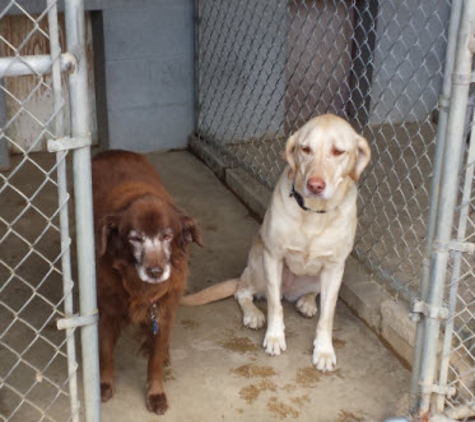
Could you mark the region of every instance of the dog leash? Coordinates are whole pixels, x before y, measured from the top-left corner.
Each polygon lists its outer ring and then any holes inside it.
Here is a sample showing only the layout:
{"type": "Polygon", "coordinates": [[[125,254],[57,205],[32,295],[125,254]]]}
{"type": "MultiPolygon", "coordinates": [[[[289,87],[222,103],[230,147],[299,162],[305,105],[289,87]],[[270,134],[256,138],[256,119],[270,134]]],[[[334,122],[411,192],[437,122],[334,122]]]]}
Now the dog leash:
{"type": "Polygon", "coordinates": [[[296,201],[300,208],[301,208],[305,211],[308,211],[321,214],[326,213],[326,210],[313,210],[305,206],[304,201],[304,199],[301,194],[296,191],[294,185],[295,184],[292,184],[292,188],[289,197],[294,197],[296,201]]]}

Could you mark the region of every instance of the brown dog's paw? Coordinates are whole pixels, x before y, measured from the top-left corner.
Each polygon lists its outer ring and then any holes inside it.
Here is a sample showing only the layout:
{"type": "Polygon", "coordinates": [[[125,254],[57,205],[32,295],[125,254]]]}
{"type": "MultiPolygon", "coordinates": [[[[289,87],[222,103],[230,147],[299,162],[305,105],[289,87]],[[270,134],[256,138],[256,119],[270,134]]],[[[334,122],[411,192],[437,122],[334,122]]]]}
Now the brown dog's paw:
{"type": "Polygon", "coordinates": [[[168,408],[167,399],[165,393],[160,393],[162,394],[153,394],[148,396],[147,399],[147,409],[151,412],[153,412],[159,415],[163,415],[168,408]]]}
{"type": "Polygon", "coordinates": [[[109,383],[102,383],[100,384],[101,394],[101,400],[102,402],[106,402],[112,398],[114,396],[115,390],[111,384],[109,383]]]}

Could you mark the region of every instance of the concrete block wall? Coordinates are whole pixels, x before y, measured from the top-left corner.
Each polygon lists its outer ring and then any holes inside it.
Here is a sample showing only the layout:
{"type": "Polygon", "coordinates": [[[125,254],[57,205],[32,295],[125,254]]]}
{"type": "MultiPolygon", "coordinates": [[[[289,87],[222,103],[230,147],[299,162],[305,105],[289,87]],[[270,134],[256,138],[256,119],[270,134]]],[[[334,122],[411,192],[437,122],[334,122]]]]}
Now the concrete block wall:
{"type": "Polygon", "coordinates": [[[118,6],[110,4],[103,10],[103,16],[105,71],[109,133],[109,148],[123,148],[143,152],[186,147],[188,138],[194,127],[193,22],[193,0],[176,0],[172,1],[158,0],[153,2],[129,2],[118,6]]]}

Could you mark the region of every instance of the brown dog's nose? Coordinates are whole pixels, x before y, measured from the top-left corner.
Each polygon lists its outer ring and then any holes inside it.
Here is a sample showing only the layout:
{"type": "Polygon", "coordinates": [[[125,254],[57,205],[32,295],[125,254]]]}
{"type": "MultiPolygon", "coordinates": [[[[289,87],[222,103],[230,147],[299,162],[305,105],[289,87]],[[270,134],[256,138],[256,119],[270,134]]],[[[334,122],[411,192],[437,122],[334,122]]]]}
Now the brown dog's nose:
{"type": "Polygon", "coordinates": [[[314,194],[318,194],[322,192],[325,189],[326,185],[325,181],[321,178],[317,177],[314,177],[307,180],[307,187],[310,192],[314,194]]]}
{"type": "Polygon", "coordinates": [[[146,271],[147,275],[151,278],[158,279],[163,273],[163,268],[159,266],[155,266],[157,267],[150,267],[146,269],[146,271]]]}

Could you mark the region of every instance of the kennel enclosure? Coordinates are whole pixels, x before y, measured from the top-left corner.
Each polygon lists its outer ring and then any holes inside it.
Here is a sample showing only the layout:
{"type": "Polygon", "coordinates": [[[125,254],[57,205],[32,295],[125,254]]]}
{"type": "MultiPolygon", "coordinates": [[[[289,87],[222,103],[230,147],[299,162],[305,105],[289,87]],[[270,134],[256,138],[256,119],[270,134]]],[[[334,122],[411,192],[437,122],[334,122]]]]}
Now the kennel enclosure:
{"type": "MultiPolygon", "coordinates": [[[[451,420],[468,420],[475,415],[474,351],[475,273],[475,198],[474,177],[475,145],[471,129],[474,99],[472,67],[475,12],[474,0],[391,1],[387,0],[194,0],[194,15],[180,9],[175,15],[194,31],[194,89],[192,82],[193,63],[174,58],[166,74],[173,81],[170,98],[180,92],[178,103],[156,106],[153,97],[143,104],[130,94],[130,108],[139,108],[145,120],[126,120],[140,114],[118,106],[119,90],[102,94],[99,87],[128,85],[118,74],[95,72],[92,68],[112,65],[97,60],[101,53],[94,28],[98,15],[84,15],[84,2],[77,0],[31,2],[10,0],[0,4],[0,167],[0,249],[0,419],[5,420],[99,420],[97,346],[94,268],[89,159],[91,144],[127,134],[132,139],[130,128],[142,128],[126,147],[138,149],[151,139],[153,118],[164,115],[174,127],[192,134],[189,145],[229,184],[231,175],[242,174],[251,207],[262,215],[267,197],[285,164],[281,156],[287,137],[314,115],[331,112],[347,118],[372,146],[373,159],[360,182],[359,225],[353,257],[381,290],[385,290],[393,302],[407,305],[407,316],[418,322],[414,345],[414,366],[410,408],[406,418],[442,416],[451,420]],[[83,349],[81,359],[76,356],[75,333],[80,333],[83,349]],[[71,254],[77,252],[78,266],[72,265],[71,254]],[[40,206],[39,197],[50,199],[40,206]]],[[[154,73],[132,57],[133,75],[154,73]]],[[[143,55],[153,56],[154,40],[144,35],[143,55]]],[[[122,28],[136,19],[125,10],[122,28]]],[[[116,43],[129,48],[127,34],[116,43]]],[[[100,6],[86,1],[86,9],[99,10],[100,6]]],[[[107,51],[114,60],[122,59],[117,51],[107,51]]],[[[164,137],[182,136],[165,130],[164,137]]],[[[150,86],[165,82],[151,78],[150,86]]]]}

